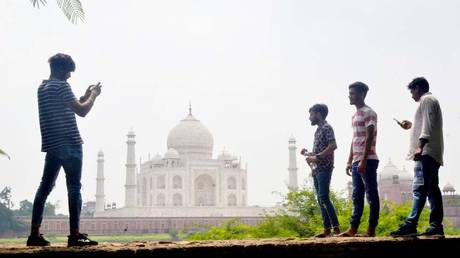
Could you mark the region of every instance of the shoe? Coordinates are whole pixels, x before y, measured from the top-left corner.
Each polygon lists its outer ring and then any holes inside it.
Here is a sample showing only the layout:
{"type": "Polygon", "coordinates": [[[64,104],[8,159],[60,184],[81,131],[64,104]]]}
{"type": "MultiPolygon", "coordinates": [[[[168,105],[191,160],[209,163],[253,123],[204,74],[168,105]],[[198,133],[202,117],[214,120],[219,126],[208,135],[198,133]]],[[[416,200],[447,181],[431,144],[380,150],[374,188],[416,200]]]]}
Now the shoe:
{"type": "Polygon", "coordinates": [[[442,239],[445,238],[444,233],[442,225],[441,227],[430,227],[424,232],[418,235],[422,237],[427,237],[427,238],[431,237],[434,238],[438,238],[442,239]]]}
{"type": "Polygon", "coordinates": [[[364,233],[360,234],[356,234],[357,237],[375,237],[376,235],[376,228],[374,227],[368,227],[367,231],[364,233]]]}
{"type": "Polygon", "coordinates": [[[417,232],[416,227],[410,225],[404,224],[400,226],[398,230],[392,232],[389,234],[393,237],[415,237],[418,235],[417,232]]]}
{"type": "Polygon", "coordinates": [[[46,240],[43,236],[43,234],[38,235],[40,236],[33,236],[31,235],[28,237],[26,245],[29,246],[50,246],[50,242],[46,240]]]}
{"type": "Polygon", "coordinates": [[[89,246],[98,245],[98,242],[93,240],[89,239],[87,234],[81,233],[76,234],[78,235],[69,235],[68,238],[68,247],[77,246],[89,246]]]}
{"type": "Polygon", "coordinates": [[[332,236],[331,233],[331,229],[329,228],[325,228],[322,233],[319,233],[314,236],[314,238],[324,238],[332,236]]]}
{"type": "Polygon", "coordinates": [[[348,230],[339,234],[335,235],[337,237],[355,237],[357,233],[357,229],[353,228],[349,228],[348,230]]]}

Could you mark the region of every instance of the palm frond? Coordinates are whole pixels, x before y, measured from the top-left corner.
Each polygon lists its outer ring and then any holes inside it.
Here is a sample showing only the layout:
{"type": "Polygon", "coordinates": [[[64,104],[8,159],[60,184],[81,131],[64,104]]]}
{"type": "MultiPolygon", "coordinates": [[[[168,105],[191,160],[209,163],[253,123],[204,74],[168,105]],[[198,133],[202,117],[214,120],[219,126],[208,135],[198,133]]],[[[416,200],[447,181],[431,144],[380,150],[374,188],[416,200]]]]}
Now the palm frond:
{"type": "Polygon", "coordinates": [[[43,6],[47,4],[47,1],[45,0],[30,0],[31,4],[32,3],[34,7],[39,8],[40,8],[40,5],[44,5],[43,6]]]}
{"type": "Polygon", "coordinates": [[[0,155],[4,155],[5,156],[9,159],[10,159],[10,156],[2,150],[0,148],[0,155]]]}
{"type": "Polygon", "coordinates": [[[57,0],[58,5],[62,10],[67,18],[73,23],[77,23],[77,20],[84,21],[84,11],[81,3],[80,0],[57,0]]]}

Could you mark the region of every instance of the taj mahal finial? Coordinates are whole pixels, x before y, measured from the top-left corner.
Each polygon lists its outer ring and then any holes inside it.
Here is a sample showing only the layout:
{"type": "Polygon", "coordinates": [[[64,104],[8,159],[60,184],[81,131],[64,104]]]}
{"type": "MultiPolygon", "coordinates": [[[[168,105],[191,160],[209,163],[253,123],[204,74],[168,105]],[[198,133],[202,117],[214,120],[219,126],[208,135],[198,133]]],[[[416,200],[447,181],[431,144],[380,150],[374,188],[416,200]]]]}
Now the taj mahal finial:
{"type": "Polygon", "coordinates": [[[192,115],[192,108],[191,101],[189,101],[189,115],[192,115]]]}

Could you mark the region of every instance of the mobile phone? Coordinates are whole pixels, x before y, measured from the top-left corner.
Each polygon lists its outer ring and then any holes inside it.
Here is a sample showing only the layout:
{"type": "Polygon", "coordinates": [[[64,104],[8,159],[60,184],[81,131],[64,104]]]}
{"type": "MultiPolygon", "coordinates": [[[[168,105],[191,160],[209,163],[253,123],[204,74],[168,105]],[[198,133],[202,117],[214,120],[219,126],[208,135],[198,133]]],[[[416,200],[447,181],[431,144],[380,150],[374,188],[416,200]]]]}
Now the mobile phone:
{"type": "Polygon", "coordinates": [[[402,126],[402,123],[398,120],[395,118],[392,119],[395,121],[396,121],[398,125],[402,126]]]}

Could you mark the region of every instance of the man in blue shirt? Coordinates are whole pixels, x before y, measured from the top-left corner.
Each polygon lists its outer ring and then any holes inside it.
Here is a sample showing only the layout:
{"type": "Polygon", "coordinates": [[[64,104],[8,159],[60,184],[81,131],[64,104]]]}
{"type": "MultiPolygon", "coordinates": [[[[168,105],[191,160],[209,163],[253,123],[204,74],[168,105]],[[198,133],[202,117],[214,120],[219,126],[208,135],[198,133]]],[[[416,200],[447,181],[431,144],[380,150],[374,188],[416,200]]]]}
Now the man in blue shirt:
{"type": "Polygon", "coordinates": [[[66,175],[66,182],[68,193],[70,234],[68,238],[68,246],[74,246],[97,245],[97,242],[89,239],[86,234],[80,233],[79,228],[80,216],[82,201],[80,191],[81,187],[82,157],[82,142],[76,121],[75,114],[85,117],[91,109],[96,99],[101,93],[101,83],[89,86],[84,95],[78,101],[67,82],[75,68],[75,63],[69,55],[63,54],[56,54],[49,59],[51,74],[48,80],[44,80],[38,88],[38,100],[40,127],[42,140],[41,152],[46,152],[45,164],[42,179],[34,199],[31,226],[31,233],[27,241],[27,246],[47,246],[51,244],[39,233],[43,217],[44,205],[49,194],[54,186],[61,167],[63,167],[66,175]]]}

